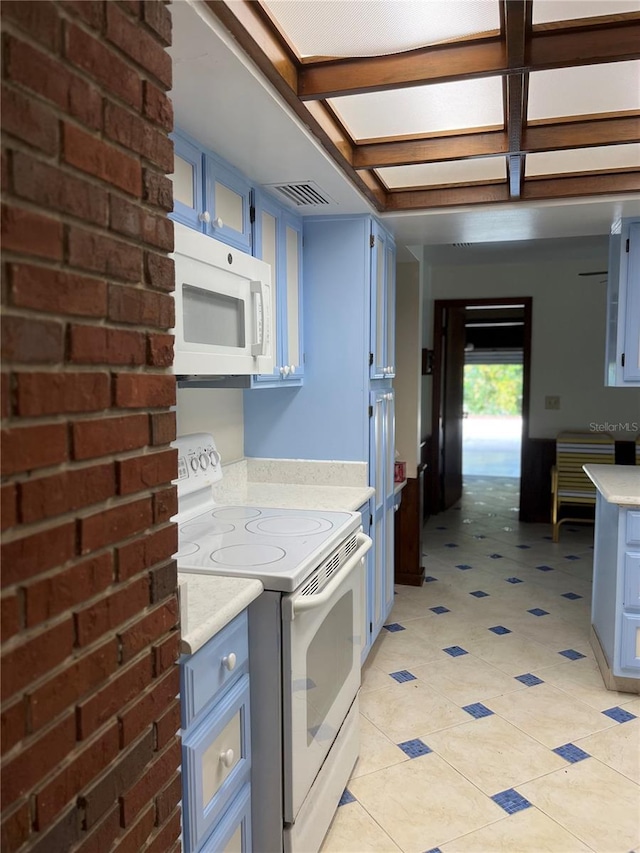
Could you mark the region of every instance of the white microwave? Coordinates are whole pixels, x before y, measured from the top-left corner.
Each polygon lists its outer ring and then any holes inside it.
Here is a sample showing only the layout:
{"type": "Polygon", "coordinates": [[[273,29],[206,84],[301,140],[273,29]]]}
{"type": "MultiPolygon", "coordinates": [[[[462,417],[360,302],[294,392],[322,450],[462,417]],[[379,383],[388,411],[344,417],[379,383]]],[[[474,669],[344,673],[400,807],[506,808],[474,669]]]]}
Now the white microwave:
{"type": "Polygon", "coordinates": [[[275,361],[275,283],[271,283],[271,269],[269,264],[178,223],[174,223],[175,245],[174,253],[176,286],[175,293],[175,349],[173,373],[183,376],[222,376],[273,373],[275,361]]]}

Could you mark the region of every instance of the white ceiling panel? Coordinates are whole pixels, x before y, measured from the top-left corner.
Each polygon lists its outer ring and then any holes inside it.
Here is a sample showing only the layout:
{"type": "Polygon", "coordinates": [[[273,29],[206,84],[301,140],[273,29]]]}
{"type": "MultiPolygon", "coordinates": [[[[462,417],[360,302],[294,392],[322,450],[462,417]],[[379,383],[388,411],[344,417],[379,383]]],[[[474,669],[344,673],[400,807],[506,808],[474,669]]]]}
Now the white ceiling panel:
{"type": "Polygon", "coordinates": [[[530,120],[640,109],[640,61],[619,62],[532,72],[529,78],[528,120],[530,120]]]}
{"type": "Polygon", "coordinates": [[[619,144],[621,145],[573,149],[558,151],[534,153],[527,155],[525,168],[527,177],[560,173],[567,173],[593,171],[607,171],[618,169],[640,168],[640,144],[619,144]]]}
{"type": "Polygon", "coordinates": [[[387,136],[423,134],[476,127],[503,126],[502,82],[499,77],[451,82],[388,91],[360,94],[330,99],[329,101],[355,140],[387,136]]]}
{"type": "Polygon", "coordinates": [[[393,189],[416,186],[425,186],[481,182],[506,179],[506,165],[504,157],[489,157],[472,159],[413,165],[390,167],[376,170],[378,174],[389,188],[393,189]]]}
{"type": "Polygon", "coordinates": [[[533,24],[593,17],[598,16],[640,11],[640,0],[533,0],[533,24]]]}
{"type": "Polygon", "coordinates": [[[286,36],[299,57],[322,56],[373,56],[405,51],[445,41],[467,37],[499,29],[499,3],[495,0],[462,0],[457,5],[455,14],[451,13],[451,0],[263,0],[263,4],[286,36]]]}

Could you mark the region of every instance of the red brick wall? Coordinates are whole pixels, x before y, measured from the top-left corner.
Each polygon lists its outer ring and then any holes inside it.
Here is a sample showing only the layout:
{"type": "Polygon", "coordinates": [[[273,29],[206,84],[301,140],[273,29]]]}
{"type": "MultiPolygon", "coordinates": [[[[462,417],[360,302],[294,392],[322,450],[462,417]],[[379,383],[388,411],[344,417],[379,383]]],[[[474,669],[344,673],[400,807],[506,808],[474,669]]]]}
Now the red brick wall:
{"type": "Polygon", "coordinates": [[[172,109],[166,93],[171,84],[170,15],[163,2],[3,0],[2,177],[2,561],[1,850],[49,853],[124,851],[162,853],[179,849],[180,813],[178,678],[175,662],[179,643],[175,549],[175,453],[167,446],[174,436],[175,383],[171,374],[173,309],[172,223],[166,218],[171,205],[172,109]]]}

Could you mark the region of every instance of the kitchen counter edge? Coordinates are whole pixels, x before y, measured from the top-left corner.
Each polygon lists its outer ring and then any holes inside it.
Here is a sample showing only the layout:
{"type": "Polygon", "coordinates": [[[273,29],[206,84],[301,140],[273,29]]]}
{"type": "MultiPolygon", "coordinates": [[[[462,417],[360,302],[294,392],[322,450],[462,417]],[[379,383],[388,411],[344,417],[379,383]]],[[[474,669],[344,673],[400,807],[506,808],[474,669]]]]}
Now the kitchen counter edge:
{"type": "Polygon", "coordinates": [[[585,472],[608,503],[633,506],[640,506],[640,468],[635,466],[621,465],[589,464],[582,467],[585,472]]]}

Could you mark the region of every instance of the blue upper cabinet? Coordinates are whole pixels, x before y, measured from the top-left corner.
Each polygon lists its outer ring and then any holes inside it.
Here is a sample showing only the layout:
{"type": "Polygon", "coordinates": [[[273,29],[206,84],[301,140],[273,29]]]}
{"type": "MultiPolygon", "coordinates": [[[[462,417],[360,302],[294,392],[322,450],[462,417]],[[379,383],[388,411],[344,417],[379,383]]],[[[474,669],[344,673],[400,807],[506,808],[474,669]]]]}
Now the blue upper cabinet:
{"type": "Polygon", "coordinates": [[[304,360],[302,330],[302,221],[286,209],[270,196],[259,190],[254,191],[254,254],[270,264],[277,294],[276,365],[273,374],[254,377],[253,387],[283,387],[283,383],[290,385],[301,385],[304,372],[304,360]]]}
{"type": "Polygon", "coordinates": [[[622,219],[611,234],[609,256],[607,312],[607,347],[605,384],[611,386],[629,387],[640,386],[640,219],[622,219]]]}
{"type": "Polygon", "coordinates": [[[374,220],[372,226],[370,242],[372,254],[371,262],[370,345],[369,363],[371,379],[382,379],[394,377],[395,371],[395,245],[390,235],[374,220]]]}
{"type": "Polygon", "coordinates": [[[205,155],[205,195],[204,232],[245,252],[251,252],[251,225],[250,218],[251,196],[251,186],[242,175],[229,167],[208,151],[205,155]]]}
{"type": "Polygon", "coordinates": [[[202,230],[203,200],[204,183],[203,174],[203,164],[204,156],[200,147],[178,134],[174,134],[174,172],[173,177],[174,209],[171,217],[180,223],[197,230],[202,230]]]}

